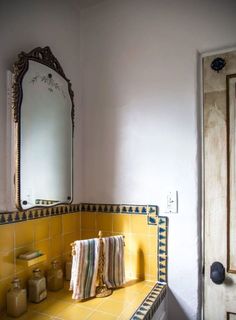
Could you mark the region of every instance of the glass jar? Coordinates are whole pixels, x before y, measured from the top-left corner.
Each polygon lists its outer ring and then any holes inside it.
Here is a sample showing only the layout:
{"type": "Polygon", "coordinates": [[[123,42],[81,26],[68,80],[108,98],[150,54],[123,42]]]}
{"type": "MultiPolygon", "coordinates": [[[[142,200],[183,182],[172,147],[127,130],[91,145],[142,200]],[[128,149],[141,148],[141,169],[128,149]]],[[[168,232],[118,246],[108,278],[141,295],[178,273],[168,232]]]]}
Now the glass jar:
{"type": "Polygon", "coordinates": [[[12,317],[18,317],[25,313],[27,310],[27,293],[26,289],[22,289],[21,287],[20,280],[19,278],[14,278],[11,284],[11,288],[7,293],[7,315],[11,316],[12,317]]]}
{"type": "Polygon", "coordinates": [[[72,261],[72,259],[71,255],[67,258],[65,268],[65,279],[68,281],[70,281],[71,277],[72,261]]]}
{"type": "Polygon", "coordinates": [[[51,264],[52,265],[50,270],[48,271],[47,278],[47,282],[48,290],[53,291],[57,291],[63,288],[64,284],[63,277],[63,271],[61,267],[60,262],[56,260],[53,260],[51,264]]]}
{"type": "Polygon", "coordinates": [[[29,300],[31,302],[38,303],[45,299],[47,297],[46,282],[46,278],[42,275],[41,270],[37,268],[38,269],[34,269],[33,272],[32,278],[28,280],[29,300]]]}

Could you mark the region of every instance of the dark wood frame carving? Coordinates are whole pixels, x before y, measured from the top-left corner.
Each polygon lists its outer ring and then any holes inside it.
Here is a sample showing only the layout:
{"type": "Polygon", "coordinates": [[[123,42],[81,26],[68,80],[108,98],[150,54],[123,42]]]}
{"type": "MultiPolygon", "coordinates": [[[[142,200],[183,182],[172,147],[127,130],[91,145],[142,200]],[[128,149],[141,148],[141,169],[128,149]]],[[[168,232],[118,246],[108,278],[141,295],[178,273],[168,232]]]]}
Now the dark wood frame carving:
{"type": "MultiPolygon", "coordinates": [[[[22,52],[18,55],[18,60],[14,63],[13,68],[13,74],[12,97],[12,105],[14,121],[16,126],[16,168],[15,177],[14,181],[16,189],[16,193],[15,200],[17,209],[21,211],[26,210],[22,208],[20,200],[20,193],[21,189],[20,182],[20,166],[21,152],[20,147],[21,143],[20,139],[21,135],[21,128],[20,124],[21,112],[21,105],[23,97],[22,82],[24,76],[28,69],[30,60],[43,64],[52,69],[65,79],[68,84],[68,90],[71,100],[72,105],[71,110],[72,132],[72,140],[74,135],[74,114],[75,110],[74,105],[74,95],[71,84],[70,80],[66,77],[62,68],[60,64],[56,58],[52,53],[50,48],[47,46],[43,48],[39,47],[34,49],[28,53],[22,52]]],[[[47,207],[54,207],[52,206],[67,204],[72,203],[72,197],[69,203],[60,203],[44,206],[47,207]]],[[[73,188],[73,160],[72,162],[72,190],[73,188]]],[[[37,205],[31,208],[40,208],[45,207],[42,205],[37,205]]],[[[73,157],[73,147],[72,149],[72,159],[73,157]]]]}

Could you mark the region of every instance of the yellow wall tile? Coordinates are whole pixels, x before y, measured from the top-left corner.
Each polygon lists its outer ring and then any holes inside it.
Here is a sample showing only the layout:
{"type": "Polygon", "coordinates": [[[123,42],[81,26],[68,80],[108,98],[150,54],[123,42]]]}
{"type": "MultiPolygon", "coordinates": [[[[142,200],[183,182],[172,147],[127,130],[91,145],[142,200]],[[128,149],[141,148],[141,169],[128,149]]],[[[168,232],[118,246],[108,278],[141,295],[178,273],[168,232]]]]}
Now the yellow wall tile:
{"type": "Polygon", "coordinates": [[[148,233],[151,235],[157,235],[158,229],[157,225],[148,225],[148,233]]]}
{"type": "Polygon", "coordinates": [[[135,279],[136,278],[141,279],[145,279],[145,274],[148,274],[147,256],[145,256],[141,250],[137,250],[139,251],[137,253],[130,256],[131,262],[131,271],[135,279]]]}
{"type": "Polygon", "coordinates": [[[1,226],[0,227],[0,252],[8,251],[13,250],[14,246],[14,225],[3,225],[1,226]]]}
{"type": "Polygon", "coordinates": [[[71,252],[72,248],[70,244],[75,241],[80,239],[78,239],[76,238],[76,234],[74,231],[73,233],[69,233],[64,235],[63,238],[63,253],[65,254],[69,254],[67,253],[71,252]]]}
{"type": "Polygon", "coordinates": [[[142,251],[145,255],[147,255],[150,247],[152,247],[152,245],[149,241],[149,239],[148,235],[144,234],[134,234],[132,238],[132,248],[131,246],[132,253],[134,253],[138,251],[138,250],[142,251]]]}
{"type": "Polygon", "coordinates": [[[36,221],[35,226],[35,241],[38,241],[49,238],[49,219],[47,218],[44,219],[36,221]]]}
{"type": "Polygon", "coordinates": [[[95,213],[87,212],[83,212],[81,215],[81,221],[82,229],[90,229],[94,230],[96,228],[95,225],[96,219],[96,215],[95,213]]]}
{"type": "Polygon", "coordinates": [[[56,235],[58,235],[62,233],[62,216],[57,216],[59,217],[51,217],[50,220],[50,236],[52,237],[56,235]]]}
{"type": "Polygon", "coordinates": [[[116,232],[121,233],[119,232],[127,233],[131,232],[131,215],[129,214],[113,214],[113,232],[116,232]]]}
{"type": "Polygon", "coordinates": [[[128,236],[126,236],[125,241],[127,250],[132,254],[134,254],[138,252],[138,250],[142,250],[142,251],[145,255],[150,254],[154,254],[156,251],[156,246],[157,246],[156,242],[156,238],[145,234],[131,234],[128,236]]]}
{"type": "Polygon", "coordinates": [[[134,233],[142,233],[147,234],[148,232],[147,216],[145,215],[131,215],[131,232],[134,233]]]}
{"type": "Polygon", "coordinates": [[[129,277],[151,280],[156,280],[157,269],[157,265],[153,265],[152,270],[149,267],[150,263],[149,260],[149,255],[157,255],[157,226],[152,226],[147,224],[147,215],[131,214],[113,214],[107,213],[83,212],[81,218],[81,238],[86,239],[96,237],[99,229],[103,231],[103,236],[109,236],[121,234],[125,235],[125,268],[126,276],[129,277]],[[112,217],[112,227],[110,221],[110,217],[112,217]],[[94,232],[94,226],[96,227],[94,232]],[[104,231],[110,229],[110,231],[104,231]]]}
{"type": "Polygon", "coordinates": [[[21,222],[14,225],[15,227],[15,248],[23,246],[27,244],[33,243],[34,239],[34,222],[36,221],[27,221],[25,222],[21,222]]]}
{"type": "Polygon", "coordinates": [[[153,236],[151,234],[148,238],[149,240],[147,241],[151,244],[148,246],[148,250],[147,254],[153,255],[157,256],[157,235],[153,236]]]}
{"type": "Polygon", "coordinates": [[[63,236],[59,235],[57,236],[56,236],[50,239],[51,251],[51,256],[53,259],[57,257],[62,255],[63,252],[62,237],[63,236]]]}
{"type": "Polygon", "coordinates": [[[96,213],[97,225],[97,230],[106,231],[111,231],[112,229],[112,216],[114,216],[110,213],[98,213],[97,215],[96,213]]]}
{"type": "Polygon", "coordinates": [[[14,273],[14,250],[7,252],[1,252],[0,255],[0,279],[6,277],[7,277],[14,273]]]}
{"type": "Polygon", "coordinates": [[[125,236],[125,246],[124,250],[129,254],[135,254],[137,251],[137,245],[134,240],[134,238],[132,234],[130,234],[125,236]]]}
{"type": "Polygon", "coordinates": [[[157,280],[157,256],[155,255],[151,255],[149,256],[148,257],[148,269],[150,270],[148,270],[150,277],[154,279],[155,280],[157,280]]]}
{"type": "Polygon", "coordinates": [[[77,216],[74,214],[67,214],[62,216],[62,222],[63,232],[64,234],[67,233],[75,232],[76,230],[77,223],[76,225],[77,216]]]}
{"type": "Polygon", "coordinates": [[[132,272],[132,265],[131,256],[125,249],[125,274],[126,280],[129,279],[133,279],[132,272]]]}
{"type": "Polygon", "coordinates": [[[80,239],[81,239],[81,213],[77,213],[76,216],[76,230],[77,238],[80,239]]]}
{"type": "Polygon", "coordinates": [[[41,241],[35,242],[34,249],[38,250],[43,253],[47,255],[47,260],[49,261],[50,256],[51,258],[50,242],[50,239],[45,239],[47,240],[43,240],[41,241]]]}
{"type": "Polygon", "coordinates": [[[19,223],[12,225],[0,226],[0,311],[5,304],[5,294],[14,275],[21,276],[24,286],[30,276],[34,267],[30,268],[24,268],[14,264],[16,256],[27,251],[34,249],[40,250],[48,256],[47,262],[37,265],[43,270],[47,270],[50,266],[51,260],[55,258],[62,260],[71,252],[71,248],[70,243],[76,240],[83,239],[93,238],[98,236],[98,230],[103,230],[103,236],[108,236],[120,234],[125,235],[125,270],[127,279],[132,278],[146,279],[155,281],[157,277],[157,226],[151,226],[147,225],[147,215],[82,212],[84,213],[69,214],[19,223]]]}
{"type": "Polygon", "coordinates": [[[13,279],[13,277],[8,277],[10,278],[5,278],[4,280],[0,280],[0,312],[3,312],[5,310],[6,306],[6,295],[8,290],[9,290],[11,286],[11,282],[13,279]]]}
{"type": "Polygon", "coordinates": [[[103,230],[103,236],[108,236],[120,234],[125,235],[125,270],[127,278],[135,278],[152,280],[156,280],[157,274],[157,264],[156,260],[157,254],[157,226],[147,226],[147,215],[82,212],[84,213],[71,214],[18,223],[12,225],[0,226],[0,306],[3,298],[2,293],[7,284],[9,284],[15,274],[21,277],[24,284],[31,275],[32,268],[24,268],[14,264],[16,256],[27,251],[34,249],[40,250],[48,256],[47,262],[39,265],[42,270],[48,269],[52,259],[59,257],[59,260],[64,259],[71,251],[70,243],[76,240],[83,239],[93,238],[98,236],[98,230],[103,230]]]}
{"type": "Polygon", "coordinates": [[[98,236],[97,231],[97,230],[82,229],[81,232],[81,239],[84,239],[82,240],[87,239],[94,238],[98,236]]]}
{"type": "Polygon", "coordinates": [[[10,287],[10,283],[14,276],[19,276],[25,287],[30,276],[34,268],[38,267],[42,270],[47,270],[50,266],[51,260],[55,258],[62,260],[62,258],[66,253],[64,249],[70,254],[71,250],[70,243],[76,240],[79,240],[81,231],[80,228],[80,214],[73,214],[51,217],[0,226],[0,310],[5,307],[5,297],[6,291],[10,287]],[[47,255],[47,261],[33,266],[29,268],[17,264],[16,259],[19,255],[19,254],[34,250],[39,250],[47,255]],[[4,288],[7,286],[6,290],[4,288]]]}

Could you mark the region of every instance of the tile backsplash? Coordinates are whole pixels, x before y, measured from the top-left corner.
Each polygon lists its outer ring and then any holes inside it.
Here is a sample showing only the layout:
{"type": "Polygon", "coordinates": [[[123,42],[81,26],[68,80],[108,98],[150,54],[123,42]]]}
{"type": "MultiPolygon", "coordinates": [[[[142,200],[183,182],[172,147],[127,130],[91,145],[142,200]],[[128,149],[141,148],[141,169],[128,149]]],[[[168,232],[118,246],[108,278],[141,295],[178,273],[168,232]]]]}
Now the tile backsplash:
{"type": "Polygon", "coordinates": [[[80,231],[80,212],[44,218],[11,224],[1,225],[0,228],[0,310],[5,309],[5,299],[6,293],[14,276],[18,276],[22,279],[24,287],[35,266],[28,268],[21,266],[16,263],[16,257],[20,254],[35,249],[39,250],[47,255],[47,260],[37,266],[44,270],[48,269],[52,260],[57,259],[63,262],[71,252],[71,248],[70,243],[81,238],[80,231]]]}
{"type": "Polygon", "coordinates": [[[14,276],[20,277],[25,287],[26,282],[35,267],[39,267],[43,270],[47,270],[50,266],[50,263],[54,258],[64,262],[71,252],[71,243],[76,240],[98,237],[98,231],[102,230],[103,236],[109,236],[121,234],[125,236],[125,254],[126,278],[131,280],[135,278],[145,280],[166,282],[167,278],[167,218],[157,216],[157,206],[150,206],[91,204],[76,204],[74,205],[57,207],[51,208],[30,210],[25,212],[7,213],[1,213],[0,222],[0,311],[4,310],[6,305],[6,293],[14,276]],[[27,268],[16,263],[16,257],[20,254],[35,249],[39,250],[47,255],[47,260],[35,266],[27,268]]]}
{"type": "Polygon", "coordinates": [[[109,236],[121,234],[125,236],[125,257],[126,277],[132,279],[136,278],[146,280],[157,280],[157,237],[157,233],[158,225],[147,225],[147,215],[129,214],[103,213],[104,212],[85,212],[87,211],[81,213],[81,235],[82,239],[97,237],[100,229],[104,236],[109,236]]]}

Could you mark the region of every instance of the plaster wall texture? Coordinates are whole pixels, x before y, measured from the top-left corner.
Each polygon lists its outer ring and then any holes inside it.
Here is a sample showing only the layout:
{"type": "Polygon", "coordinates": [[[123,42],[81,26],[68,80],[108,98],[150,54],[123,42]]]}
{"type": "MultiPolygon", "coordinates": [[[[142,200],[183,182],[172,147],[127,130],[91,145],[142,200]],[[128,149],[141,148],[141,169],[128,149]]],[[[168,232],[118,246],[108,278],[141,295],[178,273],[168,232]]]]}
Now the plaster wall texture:
{"type": "Polygon", "coordinates": [[[201,234],[201,138],[200,56],[203,52],[235,46],[236,12],[236,1],[204,0],[197,1],[189,0],[168,1],[144,0],[111,0],[81,11],[80,46],[80,65],[82,101],[83,163],[83,202],[151,204],[159,205],[162,214],[165,210],[166,195],[168,191],[179,190],[179,214],[169,216],[169,308],[168,319],[199,319],[201,311],[201,278],[200,274],[201,260],[200,240],[201,234]]]}
{"type": "Polygon", "coordinates": [[[79,45],[79,17],[78,10],[69,3],[71,2],[51,0],[32,1],[28,0],[14,1],[0,0],[0,37],[1,41],[0,52],[0,165],[0,210],[14,210],[14,195],[9,203],[9,179],[11,169],[9,165],[10,159],[10,142],[9,129],[13,122],[9,117],[9,109],[7,105],[7,97],[6,70],[11,70],[13,64],[16,60],[18,54],[22,51],[28,52],[38,46],[49,46],[59,61],[67,77],[71,80],[73,89],[75,96],[75,124],[76,122],[75,130],[74,167],[74,202],[79,204],[81,192],[81,177],[80,179],[82,161],[80,159],[80,136],[81,138],[79,123],[78,107],[80,103],[79,98],[79,76],[78,67],[79,45]]]}
{"type": "Polygon", "coordinates": [[[80,106],[80,113],[76,112],[75,146],[74,155],[74,201],[155,204],[160,205],[160,211],[164,211],[166,191],[179,190],[179,215],[170,215],[169,240],[169,319],[198,319],[200,312],[200,283],[199,270],[200,264],[199,251],[201,202],[200,189],[200,127],[199,122],[200,112],[199,89],[199,54],[206,51],[235,46],[236,8],[236,1],[204,0],[196,1],[190,0],[166,1],[144,0],[111,0],[81,11],[82,22],[76,9],[66,2],[53,0],[36,2],[25,0],[19,2],[2,0],[0,4],[0,162],[0,210],[10,210],[12,205],[7,204],[8,195],[6,187],[9,175],[9,141],[5,141],[8,130],[6,96],[6,70],[10,69],[20,51],[28,51],[37,46],[49,45],[61,64],[66,74],[71,80],[75,94],[75,105],[80,106]]]}

